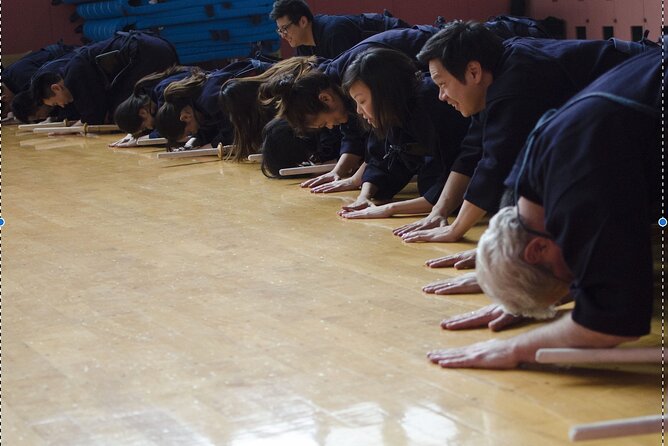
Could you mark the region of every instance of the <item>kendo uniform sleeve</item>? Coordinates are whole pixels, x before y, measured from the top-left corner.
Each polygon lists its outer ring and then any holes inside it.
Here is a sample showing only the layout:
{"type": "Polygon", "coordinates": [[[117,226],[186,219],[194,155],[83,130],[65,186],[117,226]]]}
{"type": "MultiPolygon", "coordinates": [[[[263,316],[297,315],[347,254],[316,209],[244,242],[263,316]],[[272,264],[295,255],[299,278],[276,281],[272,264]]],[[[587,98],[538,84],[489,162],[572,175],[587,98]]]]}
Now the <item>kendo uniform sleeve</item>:
{"type": "Polygon", "coordinates": [[[437,202],[454,164],[460,157],[462,148],[462,143],[470,124],[470,119],[464,117],[448,104],[438,99],[438,87],[426,76],[423,81],[418,100],[418,106],[412,114],[411,124],[411,133],[416,135],[416,139],[426,146],[430,147],[429,153],[433,154],[433,159],[427,161],[418,175],[418,183],[420,194],[432,205],[437,202]]]}
{"type": "Polygon", "coordinates": [[[427,200],[430,204],[435,205],[438,201],[447,180],[447,175],[444,176],[438,160],[436,160],[429,163],[430,170],[426,171],[426,164],[423,168],[425,173],[419,174],[418,173],[419,185],[423,184],[423,176],[427,171],[431,177],[425,188],[419,187],[420,195],[427,200]]]}
{"type": "Polygon", "coordinates": [[[517,156],[523,147],[527,137],[545,110],[545,106],[537,101],[527,98],[512,98],[514,99],[497,101],[479,114],[482,122],[482,157],[479,161],[465,195],[466,200],[490,213],[497,211],[504,189],[503,183],[510,172],[517,156]]]}
{"type": "Polygon", "coordinates": [[[341,153],[342,135],[340,128],[328,129],[326,128],[319,131],[316,140],[316,151],[312,156],[310,161],[317,163],[322,163],[333,160],[338,159],[341,153]]]}
{"type": "Polygon", "coordinates": [[[365,148],[369,134],[367,130],[363,129],[361,124],[356,114],[349,114],[348,122],[339,126],[342,137],[340,149],[340,155],[348,153],[356,155],[362,158],[365,156],[365,148]]]}
{"type": "Polygon", "coordinates": [[[444,171],[442,162],[439,158],[433,157],[425,157],[424,163],[418,172],[418,193],[432,205],[437,203],[449,174],[449,171],[444,171]]]}
{"type": "Polygon", "coordinates": [[[222,109],[219,104],[219,93],[222,85],[236,73],[225,69],[220,69],[213,72],[208,75],[199,97],[194,101],[194,108],[198,113],[197,117],[200,127],[196,135],[199,145],[210,144],[215,147],[219,142],[224,145],[231,144],[233,140],[233,128],[228,116],[222,109]]]}
{"type": "Polygon", "coordinates": [[[482,125],[478,115],[471,117],[471,122],[461,144],[460,153],[454,161],[451,170],[452,171],[459,173],[468,177],[472,177],[479,162],[482,156],[482,125]]]}

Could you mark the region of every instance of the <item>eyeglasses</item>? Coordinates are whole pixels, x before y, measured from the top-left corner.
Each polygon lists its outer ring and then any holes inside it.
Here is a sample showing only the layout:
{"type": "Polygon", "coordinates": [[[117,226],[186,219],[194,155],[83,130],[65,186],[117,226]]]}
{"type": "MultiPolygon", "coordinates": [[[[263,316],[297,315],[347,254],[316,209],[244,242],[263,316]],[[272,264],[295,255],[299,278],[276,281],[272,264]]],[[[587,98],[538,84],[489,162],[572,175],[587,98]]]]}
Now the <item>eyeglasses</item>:
{"type": "Polygon", "coordinates": [[[552,240],[555,238],[551,234],[533,229],[528,227],[523,221],[519,212],[519,206],[515,204],[517,214],[516,216],[519,223],[523,230],[532,235],[552,240]]]}
{"type": "Polygon", "coordinates": [[[294,22],[290,22],[290,23],[280,26],[276,29],[276,31],[280,36],[284,36],[287,35],[287,31],[293,24],[294,26],[294,22]]]}
{"type": "Polygon", "coordinates": [[[528,149],[521,166],[516,178],[513,190],[513,199],[516,211],[516,217],[521,228],[528,233],[535,236],[546,238],[552,240],[554,239],[553,236],[548,233],[536,230],[529,227],[524,223],[520,214],[519,209],[519,183],[525,168],[528,156],[528,149]]]}

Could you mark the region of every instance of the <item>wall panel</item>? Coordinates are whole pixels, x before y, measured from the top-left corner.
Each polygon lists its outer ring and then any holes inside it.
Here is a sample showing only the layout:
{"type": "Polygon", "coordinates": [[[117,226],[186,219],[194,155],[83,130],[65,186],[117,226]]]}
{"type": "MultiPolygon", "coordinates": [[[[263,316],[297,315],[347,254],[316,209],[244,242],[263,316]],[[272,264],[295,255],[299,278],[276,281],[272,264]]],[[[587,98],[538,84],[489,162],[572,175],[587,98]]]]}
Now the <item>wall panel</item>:
{"type": "Polygon", "coordinates": [[[9,55],[22,53],[38,49],[44,46],[55,42],[62,38],[68,44],[80,44],[81,35],[75,33],[74,28],[82,22],[70,23],[69,17],[75,10],[74,5],[64,5],[52,6],[48,0],[10,0],[2,2],[2,55],[9,55]]]}
{"type": "Polygon", "coordinates": [[[529,5],[529,14],[537,18],[553,15],[566,20],[567,38],[575,38],[575,29],[578,25],[587,27],[587,38],[594,39],[603,38],[602,26],[614,26],[614,37],[625,39],[631,39],[631,26],[642,26],[650,31],[650,38],[655,41],[660,37],[661,21],[661,0],[530,0],[529,5]]]}

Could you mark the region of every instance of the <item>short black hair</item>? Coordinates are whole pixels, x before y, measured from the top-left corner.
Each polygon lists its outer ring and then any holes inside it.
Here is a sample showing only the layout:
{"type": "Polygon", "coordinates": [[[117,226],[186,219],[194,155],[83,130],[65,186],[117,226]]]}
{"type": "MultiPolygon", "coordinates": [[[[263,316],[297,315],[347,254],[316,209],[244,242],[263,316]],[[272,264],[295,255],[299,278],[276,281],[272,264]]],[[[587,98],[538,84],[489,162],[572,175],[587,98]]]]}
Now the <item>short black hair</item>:
{"type": "Polygon", "coordinates": [[[274,21],[281,17],[288,16],[288,17],[292,23],[297,23],[304,15],[311,23],[313,20],[313,14],[305,1],[301,0],[278,0],[274,2],[272,10],[270,13],[270,18],[274,21]]]}
{"type": "Polygon", "coordinates": [[[54,72],[44,72],[32,80],[30,90],[33,97],[36,101],[40,102],[55,95],[55,94],[51,89],[51,85],[56,84],[63,80],[62,76],[54,72]]]}
{"type": "Polygon", "coordinates": [[[17,94],[11,102],[11,109],[15,118],[21,122],[26,123],[30,123],[36,112],[36,111],[40,104],[37,103],[30,92],[31,91],[24,91],[17,94]]]}
{"type": "Polygon", "coordinates": [[[270,178],[277,178],[281,177],[280,170],[284,168],[299,167],[303,162],[308,162],[311,156],[316,151],[317,143],[314,133],[300,137],[295,132],[286,120],[279,118],[275,118],[266,125],[262,132],[263,139],[262,148],[262,162],[261,169],[264,175],[270,178]]]}
{"type": "Polygon", "coordinates": [[[114,112],[114,121],[121,130],[126,133],[136,134],[140,131],[143,121],[139,114],[142,108],[151,108],[151,100],[148,95],[136,94],[132,94],[125,100],[119,104],[114,112]]]}
{"type": "Polygon", "coordinates": [[[472,21],[463,22],[458,20],[446,24],[443,29],[431,37],[424,45],[417,57],[420,62],[426,65],[430,60],[438,59],[446,70],[461,82],[465,82],[465,73],[467,64],[472,61],[478,61],[484,71],[493,71],[504,52],[503,40],[480,23],[472,21]]]}

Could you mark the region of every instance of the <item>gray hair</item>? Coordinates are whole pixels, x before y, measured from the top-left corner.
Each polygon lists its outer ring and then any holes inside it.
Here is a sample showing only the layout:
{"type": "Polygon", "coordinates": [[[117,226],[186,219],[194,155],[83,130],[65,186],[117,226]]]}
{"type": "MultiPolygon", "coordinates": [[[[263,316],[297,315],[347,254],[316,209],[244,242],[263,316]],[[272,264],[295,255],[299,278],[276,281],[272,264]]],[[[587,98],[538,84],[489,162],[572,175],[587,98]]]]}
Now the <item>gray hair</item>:
{"type": "Polygon", "coordinates": [[[556,278],[551,272],[540,266],[530,264],[524,260],[524,251],[528,243],[534,236],[525,231],[519,222],[517,209],[514,205],[501,209],[490,221],[489,226],[479,241],[476,256],[476,273],[479,284],[485,293],[494,301],[501,304],[507,312],[537,319],[545,319],[554,317],[556,311],[554,305],[555,301],[566,294],[564,282],[556,278]]]}

